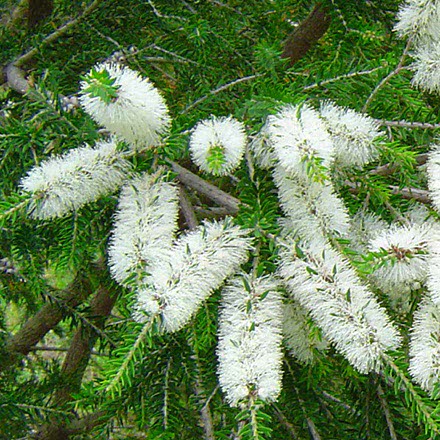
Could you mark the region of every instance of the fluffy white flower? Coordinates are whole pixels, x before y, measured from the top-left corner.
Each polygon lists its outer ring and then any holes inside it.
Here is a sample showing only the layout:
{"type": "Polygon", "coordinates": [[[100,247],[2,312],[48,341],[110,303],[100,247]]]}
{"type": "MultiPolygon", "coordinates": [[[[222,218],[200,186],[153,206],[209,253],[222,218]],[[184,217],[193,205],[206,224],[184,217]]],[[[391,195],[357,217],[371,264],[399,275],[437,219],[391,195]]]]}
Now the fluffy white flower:
{"type": "Polygon", "coordinates": [[[397,332],[393,327],[384,309],[380,307],[373,295],[361,282],[358,276],[345,259],[329,246],[316,250],[307,249],[301,241],[298,246],[302,248],[301,255],[297,255],[298,245],[293,240],[286,237],[286,245],[280,249],[279,257],[281,262],[279,269],[279,274],[294,299],[310,312],[312,317],[322,330],[325,337],[334,344],[337,350],[342,353],[355,368],[362,373],[380,370],[383,354],[388,350],[397,348],[400,342],[400,338],[397,332]]]}
{"type": "Polygon", "coordinates": [[[222,291],[222,308],[219,319],[219,340],[217,352],[219,360],[218,372],[220,385],[229,403],[234,406],[251,395],[265,401],[275,401],[280,392],[282,374],[281,367],[282,358],[281,343],[282,303],[280,294],[277,290],[277,282],[271,277],[264,277],[253,279],[249,275],[244,274],[233,279],[222,291]]]}
{"type": "Polygon", "coordinates": [[[286,345],[292,355],[302,363],[307,364],[312,363],[315,357],[315,350],[325,350],[329,347],[327,340],[316,332],[313,332],[309,320],[311,319],[309,314],[297,301],[291,300],[283,306],[283,334],[286,345]]]}
{"type": "Polygon", "coordinates": [[[145,288],[141,288],[138,293],[136,311],[133,317],[138,321],[143,322],[151,315],[160,313],[163,330],[169,332],[177,331],[185,325],[196,312],[203,301],[229,277],[235,273],[248,258],[248,253],[251,247],[247,232],[232,224],[229,218],[220,222],[208,222],[180,238],[172,248],[168,258],[158,260],[150,266],[150,283],[145,288]]]}
{"type": "Polygon", "coordinates": [[[164,181],[161,175],[145,175],[131,180],[125,184],[121,191],[109,248],[109,264],[112,275],[118,282],[123,284],[128,280],[138,285],[146,278],[152,264],[157,261],[168,257],[177,227],[178,205],[178,199],[177,188],[171,183],[164,181]]]}
{"type": "Polygon", "coordinates": [[[429,299],[425,298],[421,303],[418,309],[414,314],[414,320],[410,338],[410,351],[409,349],[410,363],[409,372],[417,383],[424,389],[429,392],[433,391],[434,387],[440,380],[440,308],[429,299]]]}
{"type": "Polygon", "coordinates": [[[321,115],[325,121],[334,143],[334,155],[336,162],[342,166],[356,166],[361,167],[378,157],[378,150],[373,141],[380,135],[378,123],[368,116],[358,113],[350,109],[340,107],[331,102],[327,101],[321,105],[321,115]]]}
{"type": "Polygon", "coordinates": [[[428,185],[433,204],[437,211],[440,212],[440,144],[433,145],[427,163],[428,185]]]}
{"type": "MultiPolygon", "coordinates": [[[[107,72],[113,84],[107,87],[110,91],[116,89],[115,96],[110,99],[104,99],[95,93],[91,92],[90,79],[81,83],[82,94],[80,98],[81,105],[85,110],[95,121],[126,141],[134,147],[150,147],[159,145],[163,136],[167,132],[170,125],[170,119],[165,101],[158,91],[147,78],[143,78],[136,72],[127,67],[109,63],[103,63],[95,67],[89,77],[95,72],[107,72]]],[[[95,86],[100,87],[99,83],[95,86]]]]}
{"type": "Polygon", "coordinates": [[[269,120],[268,119],[260,130],[260,132],[255,135],[250,144],[250,149],[259,167],[263,169],[268,169],[274,167],[276,164],[276,156],[271,145],[268,131],[269,127],[269,120]]]}
{"type": "Polygon", "coordinates": [[[347,233],[350,226],[348,213],[346,208],[340,198],[336,195],[330,182],[326,181],[323,183],[305,181],[297,176],[288,174],[282,167],[278,166],[275,170],[273,174],[275,182],[278,188],[278,195],[284,212],[290,218],[293,228],[300,237],[309,240],[313,240],[319,235],[343,235],[347,233]]]}
{"type": "Polygon", "coordinates": [[[440,227],[436,223],[432,228],[433,232],[430,238],[428,245],[429,249],[428,270],[428,278],[427,285],[430,297],[432,301],[436,304],[440,305],[440,227]]]}
{"type": "Polygon", "coordinates": [[[384,263],[379,268],[375,270],[374,275],[375,284],[386,292],[400,291],[415,284],[418,286],[426,280],[427,273],[428,247],[428,243],[430,239],[431,229],[430,225],[416,225],[406,226],[394,225],[371,240],[369,247],[370,252],[380,253],[382,255],[378,259],[384,263]]]}
{"type": "Polygon", "coordinates": [[[29,209],[31,217],[45,219],[64,216],[88,203],[95,201],[104,195],[114,192],[124,181],[131,167],[130,163],[124,159],[117,149],[117,144],[112,140],[108,142],[98,142],[94,148],[87,145],[79,148],[73,149],[63,155],[46,160],[42,164],[31,169],[21,181],[20,185],[25,191],[33,193],[34,199],[29,209]]]}
{"type": "Polygon", "coordinates": [[[413,85],[429,92],[433,92],[437,93],[440,92],[440,41],[426,43],[418,47],[413,55],[415,62],[410,66],[415,72],[412,82],[413,85]]]}
{"type": "Polygon", "coordinates": [[[213,117],[208,120],[200,121],[195,127],[191,135],[189,146],[192,159],[203,171],[216,175],[226,175],[233,171],[239,164],[243,156],[247,140],[244,127],[242,123],[231,117],[213,117]]]}
{"type": "Polygon", "coordinates": [[[314,160],[318,160],[323,167],[329,167],[332,158],[334,147],[333,143],[324,121],[320,118],[319,113],[307,105],[297,106],[290,105],[283,108],[280,112],[273,116],[269,116],[267,121],[268,123],[267,132],[269,136],[269,141],[275,153],[277,160],[284,169],[290,173],[297,173],[304,177],[308,174],[307,165],[314,160]]]}
{"type": "Polygon", "coordinates": [[[416,41],[421,40],[425,40],[429,38],[437,38],[440,24],[440,3],[436,0],[406,0],[404,5],[400,7],[397,17],[398,21],[395,26],[395,29],[401,37],[415,37],[416,41]]]}

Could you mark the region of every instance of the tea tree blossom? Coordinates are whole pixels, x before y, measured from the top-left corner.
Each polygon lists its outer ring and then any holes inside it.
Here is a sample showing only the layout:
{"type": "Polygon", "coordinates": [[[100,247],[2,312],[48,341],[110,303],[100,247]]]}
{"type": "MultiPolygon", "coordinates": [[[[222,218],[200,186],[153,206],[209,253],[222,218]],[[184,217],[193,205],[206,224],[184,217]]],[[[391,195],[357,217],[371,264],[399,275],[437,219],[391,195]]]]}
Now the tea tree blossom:
{"type": "Polygon", "coordinates": [[[160,144],[163,136],[168,130],[171,122],[165,100],[159,92],[152,84],[148,78],[143,78],[136,72],[127,67],[109,63],[104,63],[96,66],[85,78],[81,85],[81,93],[80,102],[85,111],[98,123],[130,144],[134,148],[143,148],[156,146],[160,144]]]}
{"type": "Polygon", "coordinates": [[[373,119],[365,115],[358,113],[351,109],[340,107],[331,102],[327,101],[321,105],[320,112],[321,116],[325,121],[334,143],[334,158],[339,165],[347,167],[352,166],[361,167],[378,157],[378,149],[374,142],[380,135],[379,126],[373,119]]]}
{"type": "Polygon", "coordinates": [[[192,159],[199,166],[201,170],[214,175],[226,175],[232,172],[239,164],[243,156],[247,140],[243,124],[232,117],[213,117],[210,119],[201,121],[195,127],[191,135],[189,147],[192,159]]]}
{"type": "Polygon", "coordinates": [[[440,381],[440,309],[438,305],[433,303],[429,298],[425,298],[420,304],[418,309],[414,314],[414,320],[410,338],[410,349],[409,353],[410,359],[410,363],[409,372],[414,379],[422,388],[431,393],[434,389],[434,385],[440,381]]]}
{"type": "Polygon", "coordinates": [[[207,222],[198,228],[179,238],[170,251],[168,258],[159,258],[149,267],[150,283],[138,291],[136,309],[134,317],[137,321],[144,322],[152,315],[160,315],[162,330],[173,333],[183,327],[196,312],[203,301],[230,276],[237,272],[239,268],[248,258],[248,253],[251,248],[250,240],[247,236],[247,232],[232,224],[229,218],[220,222],[207,222]]]}
{"type": "Polygon", "coordinates": [[[73,149],[61,156],[54,157],[43,162],[29,171],[27,175],[21,181],[20,185],[24,191],[32,193],[33,198],[29,210],[31,217],[42,219],[50,219],[56,217],[61,217],[107,194],[114,192],[122,184],[131,168],[130,163],[118,152],[117,143],[113,140],[99,142],[93,147],[87,145],[79,148],[73,149]]]}
{"type": "Polygon", "coordinates": [[[285,245],[280,248],[280,262],[279,273],[292,297],[308,311],[323,333],[359,372],[366,373],[380,369],[384,352],[397,348],[400,342],[400,337],[392,325],[384,309],[380,307],[373,295],[362,283],[347,261],[329,246],[316,250],[308,248],[305,242],[295,243],[290,237],[285,237],[285,245]]]}
{"type": "Polygon", "coordinates": [[[413,37],[417,42],[431,38],[437,38],[440,21],[440,6],[437,0],[406,0],[402,6],[399,9],[397,16],[397,22],[394,29],[396,30],[401,37],[413,37]]]}
{"type": "Polygon", "coordinates": [[[342,235],[346,234],[350,227],[348,212],[341,200],[334,192],[333,187],[328,180],[323,183],[315,182],[307,182],[295,175],[287,173],[282,166],[278,166],[273,173],[274,180],[278,188],[278,194],[283,210],[289,218],[297,232],[301,237],[313,240],[317,234],[342,235]]]}
{"type": "Polygon", "coordinates": [[[377,286],[384,291],[392,295],[397,295],[405,290],[419,287],[426,279],[428,271],[428,244],[432,230],[429,225],[412,225],[408,226],[394,226],[380,234],[370,242],[369,251],[379,254],[378,260],[383,262],[373,273],[373,278],[377,286]]]}
{"type": "Polygon", "coordinates": [[[149,269],[153,262],[164,259],[168,255],[177,229],[178,201],[177,189],[175,185],[165,181],[161,173],[153,175],[146,174],[132,179],[122,187],[109,247],[109,264],[112,275],[119,283],[134,282],[136,287],[148,278],[149,269]]]}
{"type": "Polygon", "coordinates": [[[218,371],[220,385],[229,403],[234,406],[251,395],[256,398],[266,401],[275,401],[280,392],[282,372],[281,367],[282,357],[281,344],[282,304],[280,294],[277,290],[277,282],[271,277],[253,278],[245,274],[231,280],[222,291],[222,309],[220,315],[218,352],[219,364],[218,371]]]}
{"type": "Polygon", "coordinates": [[[324,122],[316,111],[306,104],[299,106],[288,105],[275,115],[268,117],[267,133],[269,138],[269,144],[273,149],[277,160],[288,173],[296,173],[302,176],[312,175],[317,173],[319,178],[321,172],[325,174],[325,168],[329,167],[332,160],[334,146],[332,140],[324,122]]]}

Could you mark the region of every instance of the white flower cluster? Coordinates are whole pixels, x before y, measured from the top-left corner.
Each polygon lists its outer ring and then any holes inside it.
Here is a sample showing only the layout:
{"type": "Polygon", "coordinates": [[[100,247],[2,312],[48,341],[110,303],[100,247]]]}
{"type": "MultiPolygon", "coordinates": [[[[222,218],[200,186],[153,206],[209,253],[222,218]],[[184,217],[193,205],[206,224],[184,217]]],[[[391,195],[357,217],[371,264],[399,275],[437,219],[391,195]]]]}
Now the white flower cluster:
{"type": "Polygon", "coordinates": [[[48,219],[63,216],[118,189],[126,178],[131,168],[130,164],[117,150],[117,143],[113,140],[106,142],[102,141],[97,143],[95,147],[85,146],[71,150],[62,156],[52,158],[31,169],[21,181],[20,185],[24,190],[33,194],[33,198],[29,209],[31,217],[43,219],[48,219]]]}
{"type": "Polygon", "coordinates": [[[231,280],[222,291],[222,308],[219,320],[219,337],[218,350],[219,366],[218,371],[220,384],[229,403],[233,406],[237,406],[239,402],[252,396],[265,401],[274,401],[280,393],[282,372],[281,368],[282,358],[281,342],[282,308],[281,296],[277,289],[277,282],[271,277],[252,278],[244,274],[231,280]]]}
{"type": "Polygon", "coordinates": [[[377,235],[369,244],[369,251],[384,254],[380,259],[384,263],[374,271],[373,278],[376,285],[384,292],[396,297],[410,291],[421,287],[421,284],[426,281],[428,268],[428,245],[430,237],[432,231],[429,223],[420,225],[414,224],[407,226],[401,226],[395,225],[377,235]]]}
{"type": "Polygon", "coordinates": [[[395,26],[395,29],[401,37],[410,37],[416,40],[425,40],[428,38],[437,38],[438,32],[438,27],[440,23],[440,5],[438,0],[406,0],[400,8],[397,15],[398,20],[395,26]]]}
{"type": "Polygon", "coordinates": [[[361,167],[378,158],[378,151],[374,142],[381,134],[378,123],[368,116],[358,113],[351,109],[340,107],[329,101],[325,101],[321,106],[320,113],[326,124],[334,144],[333,157],[341,167],[346,167],[354,166],[361,167]]]}
{"type": "Polygon", "coordinates": [[[251,143],[251,147],[258,164],[263,168],[272,168],[280,161],[288,173],[303,174],[308,172],[307,168],[314,159],[324,168],[328,168],[333,164],[342,167],[360,167],[378,157],[378,151],[374,141],[381,135],[377,123],[372,118],[349,109],[338,106],[330,101],[326,101],[322,104],[319,112],[306,105],[287,105],[276,114],[268,117],[260,132],[251,143]]]}
{"type": "Polygon", "coordinates": [[[410,349],[409,353],[410,359],[410,365],[409,370],[414,379],[422,388],[431,393],[434,389],[434,386],[439,383],[440,377],[440,307],[429,298],[425,298],[421,303],[418,310],[414,313],[414,322],[411,332],[410,349]]]}
{"type": "Polygon", "coordinates": [[[377,149],[374,142],[379,134],[376,124],[369,118],[327,102],[321,108],[321,114],[308,106],[287,106],[276,115],[268,118],[261,134],[252,145],[257,160],[264,166],[272,166],[274,179],[286,218],[282,221],[284,241],[279,253],[280,264],[279,274],[293,298],[305,309],[322,330],[324,336],[361,372],[377,371],[380,367],[384,353],[399,346],[400,338],[382,307],[380,307],[373,295],[361,281],[346,259],[329,244],[328,238],[346,236],[350,230],[349,216],[343,203],[335,193],[331,180],[331,166],[361,166],[377,156],[377,149]],[[296,254],[295,247],[298,242],[305,251],[300,254],[296,254]]]}
{"type": "Polygon", "coordinates": [[[158,146],[163,136],[168,130],[171,122],[166,104],[160,93],[147,78],[143,78],[136,72],[127,67],[109,63],[104,63],[96,66],[89,75],[88,79],[81,83],[81,93],[80,102],[85,111],[98,123],[127,142],[134,148],[140,148],[158,146]],[[107,84],[107,88],[112,92],[113,96],[109,99],[103,99],[99,92],[94,92],[90,85],[94,85],[98,91],[101,86],[99,79],[91,80],[92,72],[104,73],[108,74],[112,84],[107,84]]]}
{"type": "Polygon", "coordinates": [[[401,37],[409,37],[413,39],[415,46],[415,52],[413,55],[416,60],[412,67],[415,72],[413,79],[413,84],[429,92],[440,92],[440,37],[438,31],[440,27],[440,3],[436,0],[406,0],[404,4],[400,9],[397,17],[398,19],[395,29],[401,37]]]}
{"type": "Polygon", "coordinates": [[[153,315],[160,315],[162,330],[169,332],[178,331],[186,324],[198,309],[202,302],[230,276],[234,274],[247,259],[251,247],[247,232],[231,224],[229,219],[219,222],[208,222],[178,239],[168,250],[167,254],[162,260],[159,256],[148,268],[149,277],[147,284],[138,289],[136,309],[134,317],[138,322],[143,322],[153,315]]]}
{"type": "Polygon", "coordinates": [[[379,306],[373,295],[361,282],[354,270],[342,256],[328,245],[320,248],[318,252],[308,248],[306,243],[300,242],[301,256],[297,255],[298,244],[291,237],[286,237],[286,247],[280,250],[280,256],[281,264],[279,272],[292,296],[309,312],[324,334],[358,371],[365,373],[380,370],[382,358],[386,351],[397,348],[400,342],[400,338],[397,331],[392,326],[384,309],[379,306]]]}
{"type": "Polygon", "coordinates": [[[172,244],[177,227],[178,207],[178,195],[177,188],[174,184],[164,181],[163,176],[159,174],[151,175],[145,174],[129,181],[123,187],[119,198],[118,209],[115,215],[115,222],[108,251],[110,270],[115,280],[122,284],[133,283],[137,287],[147,280],[150,267],[158,260],[162,260],[167,256],[172,244]]]}
{"type": "Polygon", "coordinates": [[[200,121],[194,128],[190,140],[189,147],[192,159],[203,171],[216,175],[226,175],[232,172],[239,164],[243,156],[247,140],[244,127],[242,123],[231,117],[212,117],[211,119],[200,121]]]}

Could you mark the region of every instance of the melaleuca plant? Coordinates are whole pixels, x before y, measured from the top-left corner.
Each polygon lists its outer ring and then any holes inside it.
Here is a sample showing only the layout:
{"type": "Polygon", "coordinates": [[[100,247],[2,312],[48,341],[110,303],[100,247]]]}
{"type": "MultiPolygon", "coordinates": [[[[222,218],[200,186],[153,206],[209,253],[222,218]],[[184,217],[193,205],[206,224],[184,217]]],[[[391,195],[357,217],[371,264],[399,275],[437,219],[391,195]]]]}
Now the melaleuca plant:
{"type": "MultiPolygon", "coordinates": [[[[338,92],[304,95],[321,86],[319,81],[286,95],[281,92],[278,52],[262,43],[254,50],[259,66],[269,57],[273,66],[268,74],[253,74],[274,96],[253,96],[231,115],[226,105],[190,115],[201,99],[178,110],[140,69],[122,59],[100,62],[81,77],[78,104],[88,117],[90,132],[81,145],[51,155],[50,148],[14,182],[18,191],[0,215],[7,235],[11,227],[10,259],[0,259],[0,270],[43,292],[51,313],[47,328],[68,316],[77,333],[62,365],[41,363],[25,386],[55,387],[50,398],[15,405],[12,399],[0,401],[0,408],[13,408],[12,418],[29,417],[35,438],[70,438],[90,428],[101,438],[142,435],[146,438],[221,439],[348,438],[439,438],[438,400],[440,387],[440,231],[437,212],[440,208],[440,160],[438,142],[431,141],[430,152],[418,161],[425,166],[418,181],[427,185],[433,209],[415,202],[417,191],[404,187],[417,179],[404,174],[416,159],[398,143],[408,141],[391,131],[386,112],[368,107],[389,79],[405,70],[402,57],[395,70],[375,85],[362,110],[338,92]],[[23,235],[39,237],[26,259],[20,257],[23,235]],[[97,339],[103,356],[92,364],[88,362],[97,339]],[[117,421],[136,428],[119,436],[117,421]],[[378,179],[400,174],[402,181],[383,182],[378,179]],[[42,372],[51,371],[47,383],[38,380],[42,372]],[[183,125],[178,115],[189,115],[183,125]],[[390,196],[406,195],[404,202],[390,196]]],[[[413,85],[430,92],[440,91],[437,54],[440,2],[407,0],[397,14],[396,34],[409,39],[404,53],[415,57],[413,85]]],[[[3,357],[6,372],[20,360],[17,353],[28,355],[48,331],[35,328],[31,318],[23,327],[30,342],[32,330],[39,335],[30,345],[12,335],[5,337],[3,357]]],[[[193,38],[196,45],[209,40],[209,26],[193,16],[179,23],[187,32],[183,47],[193,38]]],[[[346,31],[350,31],[341,10],[332,2],[335,14],[346,31]]],[[[332,75],[324,84],[352,77],[332,75]]],[[[161,13],[149,2],[158,19],[171,19],[161,13]]],[[[38,105],[47,106],[52,102],[44,97],[38,105]]],[[[192,3],[181,2],[192,15],[192,3]]],[[[170,69],[163,72],[168,79],[175,73],[170,69]]],[[[216,96],[221,87],[205,95],[216,96]]],[[[191,64],[180,54],[176,59],[191,64]]]]}

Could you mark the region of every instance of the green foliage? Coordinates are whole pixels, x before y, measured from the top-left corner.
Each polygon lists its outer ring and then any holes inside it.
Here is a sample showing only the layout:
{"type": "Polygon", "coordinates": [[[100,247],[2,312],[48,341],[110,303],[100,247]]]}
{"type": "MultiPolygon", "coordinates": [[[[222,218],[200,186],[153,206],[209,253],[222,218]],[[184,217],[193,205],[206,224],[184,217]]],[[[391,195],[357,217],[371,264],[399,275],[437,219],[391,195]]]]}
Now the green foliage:
{"type": "MultiPolygon", "coordinates": [[[[285,103],[298,104],[305,101],[312,106],[327,99],[359,111],[364,108],[374,119],[438,123],[439,100],[410,87],[411,72],[403,70],[372,95],[374,88],[397,67],[404,46],[391,31],[397,6],[395,1],[324,2],[333,20],[327,34],[291,69],[279,58],[285,38],[293,29],[290,21],[299,22],[309,14],[310,1],[176,1],[110,0],[102,3],[71,30],[48,45],[43,39],[84,9],[83,2],[57,0],[52,18],[39,26],[34,34],[21,25],[0,29],[1,63],[5,65],[32,47],[40,48],[28,68],[33,93],[23,96],[5,88],[0,88],[0,258],[7,258],[16,269],[14,273],[0,273],[0,314],[1,360],[6,359],[7,339],[41,308],[53,302],[54,295],[79,274],[91,280],[95,291],[103,281],[91,267],[105,255],[117,196],[109,196],[66,217],[49,222],[30,220],[26,214],[28,198],[21,193],[19,182],[29,169],[45,160],[86,143],[93,144],[99,135],[92,120],[79,107],[67,112],[61,98],[77,93],[81,78],[89,84],[84,91],[109,103],[117,97],[117,89],[105,71],[93,70],[89,77],[84,73],[119,50],[129,66],[149,77],[165,96],[174,122],[171,132],[164,146],[132,158],[135,172],[143,172],[174,159],[189,168],[188,132],[200,119],[231,114],[245,122],[249,133],[257,133],[266,118],[285,103]]],[[[401,353],[391,354],[381,375],[361,376],[337,352],[317,353],[315,363],[304,367],[285,354],[283,391],[277,403],[254,402],[240,409],[229,407],[218,387],[216,347],[219,291],[210,297],[187,327],[175,335],[161,335],[154,319],[141,325],[130,320],[133,292],[125,288],[102,330],[80,389],[59,407],[53,406],[52,391],[62,387],[64,357],[49,351],[33,351],[9,369],[2,368],[0,384],[0,438],[19,439],[53,420],[68,420],[74,412],[81,415],[103,411],[102,422],[85,438],[136,438],[193,440],[206,437],[202,420],[203,411],[210,410],[215,438],[267,439],[308,438],[315,428],[322,439],[390,439],[384,405],[386,401],[398,438],[419,440],[440,438],[439,402],[413,384],[407,370],[406,344],[401,353]]],[[[426,188],[424,177],[417,167],[416,155],[427,152],[437,133],[433,129],[390,127],[380,147],[380,159],[364,170],[350,170],[338,177],[338,190],[352,214],[362,207],[390,220],[394,219],[386,204],[405,212],[409,203],[391,190],[389,186],[426,188]],[[394,172],[382,175],[370,172],[388,163],[394,172]]],[[[275,272],[277,257],[276,245],[281,211],[270,172],[257,167],[249,154],[234,175],[210,180],[213,184],[241,200],[235,222],[250,231],[255,239],[254,271],[259,275],[275,272]]],[[[67,349],[78,326],[91,327],[91,301],[87,300],[82,307],[63,307],[63,320],[36,345],[67,349]]],[[[373,252],[362,257],[351,255],[360,274],[366,276],[388,256],[373,252]]],[[[203,195],[189,195],[199,210],[199,219],[216,213],[214,204],[203,195]]],[[[328,171],[313,157],[305,163],[308,173],[319,181],[327,179],[328,171]]],[[[222,150],[213,146],[209,160],[214,171],[223,165],[222,150]]],[[[119,288],[103,278],[111,293],[120,293],[119,288]]],[[[412,318],[400,324],[406,337],[412,318]]],[[[349,242],[339,244],[349,256],[349,242]]]]}

